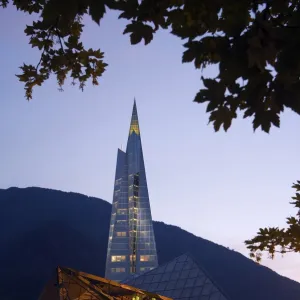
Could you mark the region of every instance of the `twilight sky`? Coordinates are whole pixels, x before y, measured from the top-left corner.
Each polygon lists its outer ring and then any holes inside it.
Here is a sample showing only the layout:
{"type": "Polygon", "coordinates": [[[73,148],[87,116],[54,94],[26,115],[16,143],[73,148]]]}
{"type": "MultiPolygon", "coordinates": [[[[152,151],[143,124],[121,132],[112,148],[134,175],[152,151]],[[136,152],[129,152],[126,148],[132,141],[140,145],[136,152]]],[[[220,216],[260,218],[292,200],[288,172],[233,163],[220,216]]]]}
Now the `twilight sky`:
{"type": "MultiPolygon", "coordinates": [[[[14,75],[19,72],[18,68],[23,62],[37,64],[40,54],[28,45],[28,40],[23,32],[26,23],[30,25],[30,17],[11,9],[0,9],[1,64],[0,75],[1,98],[0,105],[0,137],[1,141],[0,156],[0,188],[37,186],[76,192],[112,201],[113,186],[117,148],[126,145],[133,100],[136,96],[153,219],[176,225],[197,235],[241,252],[247,256],[248,252],[243,244],[244,240],[252,237],[260,226],[284,226],[286,217],[296,213],[289,201],[294,192],[291,188],[292,183],[299,179],[300,143],[297,133],[300,127],[300,117],[288,110],[283,114],[281,129],[273,129],[270,135],[258,131],[253,133],[251,120],[238,119],[228,133],[214,133],[212,126],[207,126],[208,116],[205,112],[205,106],[193,103],[193,98],[201,86],[200,73],[192,64],[181,65],[182,41],[164,32],[159,32],[150,45],[130,46],[129,37],[122,35],[125,23],[117,19],[117,14],[111,13],[107,14],[100,28],[87,18],[83,39],[87,47],[99,48],[105,52],[106,61],[109,65],[97,88],[88,83],[84,92],[67,84],[63,92],[59,92],[53,78],[42,87],[34,90],[32,102],[25,101],[23,86],[14,75]]],[[[278,272],[300,282],[300,255],[294,254],[271,261],[265,258],[263,263],[278,272]]],[[[216,69],[210,68],[205,75],[214,76],[216,69]]]]}

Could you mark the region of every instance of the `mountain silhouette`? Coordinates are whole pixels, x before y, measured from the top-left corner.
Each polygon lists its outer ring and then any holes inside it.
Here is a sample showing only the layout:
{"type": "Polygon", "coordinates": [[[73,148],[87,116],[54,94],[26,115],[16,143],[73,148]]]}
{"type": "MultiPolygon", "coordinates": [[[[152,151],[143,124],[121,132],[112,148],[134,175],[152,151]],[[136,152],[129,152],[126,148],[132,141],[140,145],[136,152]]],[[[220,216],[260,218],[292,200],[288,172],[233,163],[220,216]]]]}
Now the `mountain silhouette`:
{"type": "MultiPolygon", "coordinates": [[[[0,256],[0,288],[1,300],[13,300],[17,299],[30,300],[37,299],[43,287],[54,274],[56,266],[61,265],[97,275],[104,276],[105,265],[111,205],[103,200],[74,193],[70,193],[48,189],[32,187],[23,189],[19,188],[0,189],[0,235],[1,239],[0,256]]],[[[277,300],[299,300],[300,290],[300,284],[282,276],[264,266],[260,266],[239,253],[196,236],[175,226],[167,225],[161,222],[154,222],[154,226],[158,255],[160,265],[186,252],[191,253],[209,273],[214,280],[226,293],[231,300],[264,300],[268,299],[277,300]]]]}

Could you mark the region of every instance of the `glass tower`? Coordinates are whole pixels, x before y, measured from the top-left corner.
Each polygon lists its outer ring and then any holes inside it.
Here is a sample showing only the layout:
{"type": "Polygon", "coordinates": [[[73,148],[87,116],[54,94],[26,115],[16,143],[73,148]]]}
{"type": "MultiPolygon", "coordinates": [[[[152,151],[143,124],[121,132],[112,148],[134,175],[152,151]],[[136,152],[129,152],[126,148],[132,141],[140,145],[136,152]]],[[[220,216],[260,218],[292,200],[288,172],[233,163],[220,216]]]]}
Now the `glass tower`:
{"type": "Polygon", "coordinates": [[[134,274],[138,274],[152,269],[157,267],[157,257],[155,239],[153,229],[151,213],[142,147],[136,104],[135,100],[134,102],[126,151],[118,150],[112,207],[107,254],[105,278],[117,281],[122,281],[134,274]]]}

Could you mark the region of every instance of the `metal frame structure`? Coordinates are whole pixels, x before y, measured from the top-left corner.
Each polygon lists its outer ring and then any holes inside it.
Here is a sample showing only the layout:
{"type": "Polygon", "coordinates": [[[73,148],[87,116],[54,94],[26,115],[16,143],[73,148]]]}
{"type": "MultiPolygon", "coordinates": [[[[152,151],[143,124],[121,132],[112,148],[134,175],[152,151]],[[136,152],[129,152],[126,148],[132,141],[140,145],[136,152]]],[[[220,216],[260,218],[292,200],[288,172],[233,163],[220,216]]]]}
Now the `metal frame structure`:
{"type": "Polygon", "coordinates": [[[57,267],[56,278],[56,282],[52,281],[46,286],[39,299],[40,300],[171,300],[171,298],[166,297],[153,293],[152,293],[133,287],[87,273],[77,271],[71,268],[57,267]]]}

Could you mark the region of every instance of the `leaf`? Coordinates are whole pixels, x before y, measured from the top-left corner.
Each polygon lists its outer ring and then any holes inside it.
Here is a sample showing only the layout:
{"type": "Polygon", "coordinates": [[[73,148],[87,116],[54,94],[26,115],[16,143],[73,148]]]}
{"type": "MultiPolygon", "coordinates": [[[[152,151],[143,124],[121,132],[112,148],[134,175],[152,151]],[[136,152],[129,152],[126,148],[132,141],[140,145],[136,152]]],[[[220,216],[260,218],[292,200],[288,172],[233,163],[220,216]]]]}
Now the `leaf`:
{"type": "Polygon", "coordinates": [[[222,117],[222,115],[221,117],[219,111],[213,111],[210,116],[209,119],[209,123],[212,122],[213,122],[213,124],[215,132],[219,131],[220,128],[223,122],[222,117]]]}
{"type": "Polygon", "coordinates": [[[28,37],[28,35],[32,35],[36,32],[35,31],[33,26],[29,26],[27,25],[25,30],[24,31],[28,37]]]}
{"type": "Polygon", "coordinates": [[[183,53],[182,59],[182,63],[186,63],[191,62],[195,59],[196,59],[198,52],[199,51],[196,51],[201,49],[197,49],[197,42],[189,42],[185,44],[184,43],[184,47],[188,49],[183,53]]]}
{"type": "Polygon", "coordinates": [[[142,35],[136,32],[132,32],[134,33],[131,33],[130,38],[131,44],[134,45],[140,43],[143,37],[142,35]]]}
{"type": "Polygon", "coordinates": [[[214,110],[218,107],[219,103],[212,101],[210,101],[207,106],[206,112],[209,112],[214,110]]]}
{"type": "Polygon", "coordinates": [[[144,23],[138,22],[134,22],[132,23],[127,25],[123,33],[123,34],[130,33],[131,33],[130,37],[131,39],[131,44],[133,44],[134,45],[139,43],[143,38],[145,42],[145,45],[149,44],[153,38],[153,29],[151,26],[143,24],[144,23]]]}
{"type": "Polygon", "coordinates": [[[100,21],[103,17],[106,11],[104,1],[102,0],[91,0],[90,8],[89,9],[89,13],[92,18],[92,20],[96,22],[99,26],[100,25],[100,21]]]}
{"type": "MultiPolygon", "coordinates": [[[[138,0],[127,0],[126,2],[124,1],[119,1],[118,0],[117,5],[122,12],[119,16],[118,18],[121,19],[123,18],[129,20],[135,18],[138,10],[139,5],[138,0]]],[[[116,5],[116,1],[113,0],[113,1],[116,5]]]]}
{"type": "Polygon", "coordinates": [[[194,51],[194,49],[190,49],[186,50],[183,54],[182,59],[182,63],[187,63],[191,62],[195,59],[196,55],[194,51]]]}
{"type": "Polygon", "coordinates": [[[236,113],[232,111],[226,106],[220,106],[222,107],[218,107],[218,109],[212,112],[209,118],[209,123],[212,122],[213,122],[214,130],[217,132],[220,128],[222,124],[225,131],[225,132],[228,130],[231,125],[232,121],[232,119],[237,117],[236,113]]]}
{"type": "Polygon", "coordinates": [[[252,116],[254,114],[254,110],[252,108],[248,108],[244,113],[243,118],[246,118],[252,116]]]}
{"type": "Polygon", "coordinates": [[[280,126],[280,119],[279,114],[275,113],[272,113],[271,120],[272,124],[277,127],[279,128],[280,126]]]}

